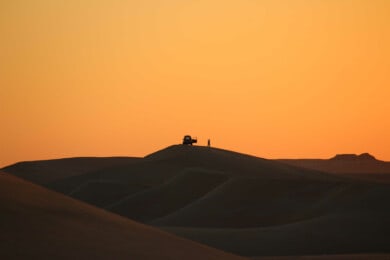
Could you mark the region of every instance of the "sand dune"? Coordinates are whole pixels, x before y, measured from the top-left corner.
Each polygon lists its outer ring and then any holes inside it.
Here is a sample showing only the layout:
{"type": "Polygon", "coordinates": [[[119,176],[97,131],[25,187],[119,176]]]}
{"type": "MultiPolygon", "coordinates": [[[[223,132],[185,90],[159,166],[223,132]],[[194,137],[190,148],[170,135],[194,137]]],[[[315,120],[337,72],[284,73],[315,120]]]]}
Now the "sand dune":
{"type": "Polygon", "coordinates": [[[356,214],[331,214],[299,222],[262,228],[240,229],[231,229],[223,228],[219,229],[167,227],[163,229],[176,234],[220,249],[224,248],[236,254],[247,256],[268,256],[283,255],[287,256],[312,255],[353,254],[381,253],[388,252],[390,245],[388,238],[390,234],[388,227],[390,225],[389,216],[375,214],[354,212],[356,214]]]}
{"type": "MultiPolygon", "coordinates": [[[[248,256],[261,255],[308,255],[366,253],[388,252],[390,245],[388,238],[390,234],[390,210],[386,203],[390,198],[390,186],[356,187],[352,186],[340,190],[327,199],[311,205],[311,210],[318,213],[316,216],[288,223],[291,218],[288,214],[278,214],[274,217],[282,221],[285,216],[286,224],[271,225],[257,228],[212,228],[164,227],[171,232],[218,248],[225,248],[234,253],[248,256]]],[[[245,220],[245,214],[241,215],[241,220],[245,220]]],[[[177,218],[180,225],[184,220],[177,218]]],[[[230,215],[225,210],[226,218],[230,215]]],[[[275,211],[270,206],[269,211],[275,211]]],[[[196,222],[196,215],[192,218],[196,222]]],[[[172,226],[174,219],[170,219],[172,226]]]]}
{"type": "Polygon", "coordinates": [[[282,159],[276,160],[286,164],[305,168],[315,170],[323,171],[332,173],[359,180],[373,181],[381,183],[390,183],[390,162],[381,161],[367,153],[359,155],[349,154],[341,154],[329,159],[282,159]]]}
{"type": "Polygon", "coordinates": [[[190,259],[241,259],[235,256],[188,241],[90,206],[26,182],[9,175],[2,173],[0,177],[0,238],[1,244],[0,259],[30,259],[35,258],[58,259],[190,259]]]}
{"type": "Polygon", "coordinates": [[[70,158],[38,161],[22,162],[3,168],[3,171],[9,172],[16,176],[32,181],[38,184],[45,184],[56,181],[76,175],[81,175],[96,170],[121,165],[129,164],[134,162],[139,158],[123,157],[111,157],[105,158],[83,157],[77,158],[70,158]]]}
{"type": "Polygon", "coordinates": [[[239,153],[215,148],[196,146],[190,146],[174,145],[145,157],[145,161],[149,161],[149,163],[154,163],[163,161],[173,164],[179,164],[183,167],[187,168],[191,167],[195,167],[223,172],[230,175],[238,177],[254,177],[268,179],[268,178],[277,179],[299,179],[303,178],[312,179],[324,179],[328,180],[333,177],[329,174],[323,174],[322,172],[313,170],[308,170],[261,158],[239,153]]]}
{"type": "Polygon", "coordinates": [[[65,194],[69,194],[80,188],[83,185],[89,182],[105,182],[114,183],[116,182],[126,186],[129,190],[133,190],[136,192],[162,184],[181,172],[181,171],[186,168],[179,163],[181,162],[175,163],[164,161],[158,161],[151,163],[144,159],[140,159],[130,164],[95,170],[89,172],[84,174],[73,176],[63,179],[45,184],[49,188],[65,194]]]}
{"type": "Polygon", "coordinates": [[[136,185],[125,185],[120,182],[109,181],[99,180],[93,181],[88,181],[75,188],[70,192],[67,195],[80,200],[96,206],[104,208],[105,206],[116,202],[124,197],[137,192],[143,190],[143,187],[136,185]]]}
{"type": "Polygon", "coordinates": [[[203,196],[215,187],[227,180],[226,176],[218,172],[207,171],[200,169],[190,169],[183,172],[168,182],[156,187],[123,199],[108,207],[109,210],[127,217],[144,222],[147,222],[166,215],[179,209],[189,204],[203,196]]]}
{"type": "Polygon", "coordinates": [[[348,184],[342,183],[332,183],[315,181],[279,180],[267,180],[252,178],[235,178],[214,190],[199,200],[171,214],[152,222],[153,224],[163,226],[207,227],[218,228],[242,228],[266,226],[289,223],[312,218],[323,213],[323,209],[315,206],[348,184]],[[208,212],[204,215],[200,212],[208,212]]]}
{"type": "MultiPolygon", "coordinates": [[[[230,252],[250,257],[274,256],[337,255],[341,254],[360,255],[390,253],[390,246],[388,239],[390,232],[390,207],[386,202],[390,197],[390,184],[354,179],[339,173],[332,173],[289,165],[282,161],[265,159],[220,149],[206,147],[174,145],[142,158],[134,159],[130,163],[113,165],[100,168],[96,166],[78,174],[65,175],[43,184],[47,187],[130,218],[162,228],[172,233],[230,252]]],[[[14,165],[4,170],[18,175],[19,168],[14,165]]],[[[23,177],[29,180],[29,174],[22,168],[23,177]]],[[[35,175],[31,174],[31,180],[35,181],[35,175]]],[[[72,165],[72,158],[66,162],[72,165]]],[[[366,156],[367,161],[373,160],[366,156]]]]}
{"type": "Polygon", "coordinates": [[[378,160],[374,157],[367,153],[359,155],[349,154],[341,154],[329,159],[282,159],[276,160],[291,165],[333,173],[344,174],[390,174],[390,162],[386,162],[378,160]]]}
{"type": "Polygon", "coordinates": [[[323,254],[325,255],[319,255],[297,256],[282,256],[256,257],[250,258],[253,260],[329,260],[327,259],[336,260],[388,260],[390,259],[390,255],[386,254],[351,254],[333,255],[329,255],[323,254]]]}

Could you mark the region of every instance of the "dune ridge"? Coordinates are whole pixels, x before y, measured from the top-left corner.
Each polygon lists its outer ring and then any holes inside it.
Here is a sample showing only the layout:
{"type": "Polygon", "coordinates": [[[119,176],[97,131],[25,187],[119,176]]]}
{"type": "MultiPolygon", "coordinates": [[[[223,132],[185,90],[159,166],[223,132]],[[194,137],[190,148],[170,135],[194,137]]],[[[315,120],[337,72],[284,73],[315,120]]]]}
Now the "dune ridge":
{"type": "MultiPolygon", "coordinates": [[[[171,233],[232,253],[250,257],[273,256],[338,255],[352,255],[385,254],[390,253],[390,245],[387,239],[390,235],[390,208],[385,202],[390,199],[390,185],[384,182],[359,179],[342,174],[310,169],[288,164],[283,161],[266,159],[215,148],[196,146],[173,145],[142,158],[138,158],[130,163],[101,168],[95,168],[85,173],[64,175],[59,178],[54,177],[54,182],[43,183],[44,186],[126,217],[163,229],[171,233]]],[[[376,161],[370,157],[364,156],[365,161],[376,161]]],[[[360,160],[354,160],[355,165],[360,160]]],[[[24,178],[29,178],[27,173],[24,178]]]]}
{"type": "Polygon", "coordinates": [[[277,159],[276,161],[282,162],[291,165],[311,169],[333,173],[340,174],[369,174],[373,175],[378,174],[390,174],[390,162],[382,161],[377,159],[369,153],[364,153],[359,155],[353,154],[339,154],[329,159],[277,159]]]}

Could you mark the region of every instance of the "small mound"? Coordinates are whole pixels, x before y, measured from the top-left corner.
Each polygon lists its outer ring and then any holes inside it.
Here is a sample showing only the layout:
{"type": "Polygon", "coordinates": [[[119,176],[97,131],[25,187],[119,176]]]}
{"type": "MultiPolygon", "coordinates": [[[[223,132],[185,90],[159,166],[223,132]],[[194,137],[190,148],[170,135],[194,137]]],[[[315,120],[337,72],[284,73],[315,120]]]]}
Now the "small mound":
{"type": "Polygon", "coordinates": [[[390,162],[378,160],[373,156],[367,153],[364,153],[360,155],[352,154],[340,154],[330,159],[280,159],[275,161],[286,163],[286,164],[309,169],[327,172],[335,174],[339,176],[344,175],[350,175],[354,177],[353,175],[361,175],[359,176],[355,176],[359,179],[365,175],[369,178],[362,178],[364,179],[381,181],[383,180],[382,176],[378,176],[378,178],[374,175],[378,175],[388,174],[390,177],[390,162]]]}
{"type": "Polygon", "coordinates": [[[329,160],[344,161],[376,161],[376,158],[368,153],[364,153],[359,155],[353,154],[339,154],[329,160]]]}

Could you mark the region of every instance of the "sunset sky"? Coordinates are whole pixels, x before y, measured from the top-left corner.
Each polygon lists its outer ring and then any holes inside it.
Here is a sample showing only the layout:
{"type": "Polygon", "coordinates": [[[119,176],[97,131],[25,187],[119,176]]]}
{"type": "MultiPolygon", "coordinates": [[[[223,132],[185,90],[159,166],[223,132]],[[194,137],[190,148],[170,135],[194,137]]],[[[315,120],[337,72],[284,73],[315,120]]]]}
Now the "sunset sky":
{"type": "Polygon", "coordinates": [[[370,153],[382,160],[390,160],[390,0],[132,0],[0,0],[0,167],[18,161],[80,156],[142,156],[180,141],[185,134],[197,135],[200,145],[205,145],[209,137],[213,146],[267,158],[328,158],[337,153],[370,153]]]}

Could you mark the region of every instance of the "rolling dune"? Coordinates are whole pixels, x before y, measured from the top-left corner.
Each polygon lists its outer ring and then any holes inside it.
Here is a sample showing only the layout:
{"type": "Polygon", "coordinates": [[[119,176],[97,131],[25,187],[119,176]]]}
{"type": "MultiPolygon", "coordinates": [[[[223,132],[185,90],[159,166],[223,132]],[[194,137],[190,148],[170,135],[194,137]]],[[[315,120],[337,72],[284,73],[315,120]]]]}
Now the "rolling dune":
{"type": "Polygon", "coordinates": [[[359,155],[351,154],[341,154],[329,159],[282,159],[276,160],[286,164],[305,168],[328,172],[349,177],[360,180],[368,180],[380,182],[390,183],[390,162],[378,160],[373,156],[367,153],[359,155]]]}
{"type": "Polygon", "coordinates": [[[233,178],[228,182],[214,190],[199,200],[171,214],[152,222],[153,224],[163,226],[200,227],[223,228],[246,228],[284,224],[312,218],[321,214],[322,209],[318,209],[314,206],[325,199],[346,184],[340,183],[331,183],[315,181],[303,181],[267,180],[252,178],[233,178]],[[207,214],[201,214],[201,212],[207,212],[207,214]]]}
{"type": "Polygon", "coordinates": [[[200,169],[191,169],[181,173],[169,181],[157,187],[149,189],[145,191],[123,199],[107,208],[111,211],[138,221],[147,222],[166,215],[179,209],[189,204],[203,196],[215,187],[216,187],[227,179],[226,176],[218,172],[207,171],[200,169]]]}
{"type": "MultiPolygon", "coordinates": [[[[250,256],[279,255],[308,255],[368,253],[388,253],[390,246],[388,238],[390,234],[390,210],[386,203],[390,198],[390,187],[385,186],[356,187],[352,186],[340,190],[317,204],[312,204],[310,210],[317,212],[316,216],[303,219],[299,221],[291,221],[291,216],[283,214],[275,215],[281,220],[285,219],[285,224],[281,223],[257,228],[205,228],[197,227],[193,228],[175,226],[172,219],[171,226],[166,225],[165,229],[175,234],[219,248],[223,248],[237,254],[250,256]]],[[[179,217],[178,221],[182,221],[179,217]]]]}
{"type": "Polygon", "coordinates": [[[390,225],[389,216],[367,213],[343,214],[331,214],[298,222],[261,228],[237,229],[219,228],[221,229],[205,228],[166,227],[163,229],[175,234],[216,248],[229,250],[229,252],[245,256],[276,256],[324,255],[347,254],[366,254],[389,253],[390,243],[388,239],[390,233],[387,227],[390,225]]]}
{"type": "Polygon", "coordinates": [[[106,158],[90,157],[81,157],[77,158],[69,158],[49,160],[25,162],[20,162],[4,168],[3,171],[9,172],[16,176],[29,180],[37,184],[41,184],[42,185],[74,176],[86,174],[87,173],[93,171],[120,165],[125,165],[130,164],[138,160],[138,158],[126,157],[110,157],[106,158]]]}
{"type": "MultiPolygon", "coordinates": [[[[56,177],[56,172],[52,171],[54,181],[42,183],[47,187],[75,198],[138,221],[155,226],[177,235],[226,251],[259,259],[266,256],[288,256],[295,257],[333,255],[373,255],[386,256],[390,251],[390,207],[386,203],[390,198],[390,184],[352,178],[338,173],[333,174],[287,164],[282,161],[264,159],[225,150],[207,147],[174,145],[142,158],[134,159],[129,163],[112,165],[108,167],[91,167],[88,171],[56,177]]],[[[14,166],[3,169],[17,175],[20,168],[14,166]]],[[[22,170],[24,178],[29,179],[29,175],[22,170]]],[[[35,181],[35,175],[31,174],[31,180],[35,181]]],[[[68,162],[72,166],[72,158],[68,162]]]]}
{"type": "Polygon", "coordinates": [[[0,259],[31,259],[35,258],[56,259],[202,259],[241,259],[241,258],[183,239],[113,214],[66,197],[4,173],[0,173],[0,238],[1,244],[0,259]]]}

